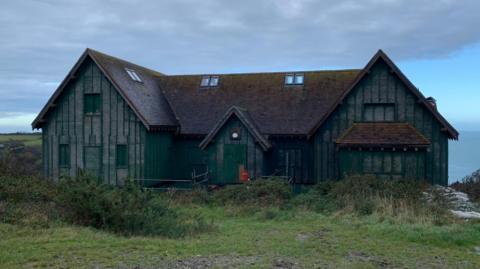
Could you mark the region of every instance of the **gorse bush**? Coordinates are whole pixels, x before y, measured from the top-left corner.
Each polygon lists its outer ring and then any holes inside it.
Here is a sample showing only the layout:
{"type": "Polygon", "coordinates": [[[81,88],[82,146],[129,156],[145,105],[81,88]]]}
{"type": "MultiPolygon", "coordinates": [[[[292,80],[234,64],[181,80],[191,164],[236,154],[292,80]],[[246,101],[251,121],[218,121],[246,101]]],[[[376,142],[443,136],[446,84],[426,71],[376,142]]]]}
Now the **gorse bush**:
{"type": "Polygon", "coordinates": [[[21,142],[14,142],[7,143],[7,148],[0,150],[0,175],[14,177],[41,177],[42,172],[41,151],[40,147],[34,147],[26,146],[21,142]]]}
{"type": "Polygon", "coordinates": [[[459,182],[455,182],[450,186],[458,191],[464,192],[468,194],[470,198],[476,202],[480,202],[480,169],[471,174],[471,175],[465,177],[459,182]]]}
{"type": "Polygon", "coordinates": [[[270,179],[255,180],[244,184],[232,185],[226,186],[213,192],[213,196],[212,200],[214,204],[225,205],[250,206],[257,206],[261,207],[272,206],[283,206],[293,197],[292,188],[285,180],[281,179],[272,178],[270,179]]]}
{"type": "Polygon", "coordinates": [[[179,237],[204,231],[209,229],[213,226],[198,215],[189,215],[181,213],[176,209],[170,206],[169,202],[161,195],[144,189],[128,180],[123,187],[116,187],[98,183],[97,179],[87,176],[81,176],[75,179],[63,179],[57,183],[51,183],[41,180],[29,178],[4,178],[0,183],[0,212],[3,216],[2,222],[20,224],[24,222],[33,223],[37,221],[42,221],[44,226],[53,221],[65,221],[73,224],[92,227],[125,235],[158,235],[172,237],[179,237]],[[45,214],[34,215],[31,209],[33,205],[43,207],[34,211],[45,214]],[[36,216],[36,220],[30,219],[36,216]]]}
{"type": "Polygon", "coordinates": [[[294,199],[293,203],[299,206],[312,210],[329,214],[332,213],[355,214],[364,216],[369,215],[375,215],[381,219],[389,219],[389,221],[410,222],[429,222],[435,224],[441,224],[451,221],[445,199],[440,195],[432,194],[434,199],[428,203],[424,198],[424,192],[429,190],[429,185],[423,182],[411,180],[384,180],[371,176],[352,176],[343,180],[324,182],[312,187],[307,193],[299,195],[294,199]]]}

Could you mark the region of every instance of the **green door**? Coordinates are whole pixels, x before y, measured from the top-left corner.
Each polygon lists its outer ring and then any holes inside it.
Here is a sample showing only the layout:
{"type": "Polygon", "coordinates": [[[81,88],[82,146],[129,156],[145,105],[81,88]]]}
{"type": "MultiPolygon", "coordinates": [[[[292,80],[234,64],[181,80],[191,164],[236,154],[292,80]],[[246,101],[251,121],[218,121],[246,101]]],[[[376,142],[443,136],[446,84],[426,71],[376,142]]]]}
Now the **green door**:
{"type": "Polygon", "coordinates": [[[221,183],[229,184],[230,183],[239,183],[239,171],[240,167],[245,167],[246,161],[246,145],[242,144],[224,144],[224,156],[222,173],[219,178],[223,181],[221,183]]]}

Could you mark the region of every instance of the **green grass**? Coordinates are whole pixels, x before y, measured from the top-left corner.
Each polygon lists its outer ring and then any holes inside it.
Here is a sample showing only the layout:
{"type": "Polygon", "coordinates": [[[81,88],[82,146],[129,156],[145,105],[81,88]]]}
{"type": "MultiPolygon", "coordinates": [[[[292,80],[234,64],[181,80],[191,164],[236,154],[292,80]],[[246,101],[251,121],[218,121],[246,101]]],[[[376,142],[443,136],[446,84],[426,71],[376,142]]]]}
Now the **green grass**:
{"type": "Polygon", "coordinates": [[[40,134],[28,134],[24,135],[16,134],[0,134],[0,143],[2,143],[12,141],[18,141],[22,142],[27,146],[41,146],[41,142],[42,142],[40,134]]]}
{"type": "Polygon", "coordinates": [[[321,214],[304,211],[283,211],[277,210],[270,214],[259,212],[253,215],[243,216],[231,208],[198,206],[186,206],[182,210],[191,213],[200,213],[208,219],[212,219],[216,226],[214,230],[197,236],[178,239],[169,239],[158,237],[124,237],[86,228],[57,224],[45,229],[36,229],[0,223],[0,268],[44,267],[63,268],[91,268],[97,266],[101,268],[132,268],[136,266],[140,268],[167,267],[179,260],[197,260],[203,257],[207,259],[220,261],[217,266],[231,266],[247,268],[270,268],[279,260],[294,263],[305,268],[377,268],[382,266],[416,268],[480,268],[480,256],[474,252],[474,246],[480,246],[480,223],[461,223],[442,226],[436,226],[417,224],[392,224],[380,221],[374,217],[325,216],[321,214]],[[237,265],[232,263],[237,260],[241,260],[237,265]]]}

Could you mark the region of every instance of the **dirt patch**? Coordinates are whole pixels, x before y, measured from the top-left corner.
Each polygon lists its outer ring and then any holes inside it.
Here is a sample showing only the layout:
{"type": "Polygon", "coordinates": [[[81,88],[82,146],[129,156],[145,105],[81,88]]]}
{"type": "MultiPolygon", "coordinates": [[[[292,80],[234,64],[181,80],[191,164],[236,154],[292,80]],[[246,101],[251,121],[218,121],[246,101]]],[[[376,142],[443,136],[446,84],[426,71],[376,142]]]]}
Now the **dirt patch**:
{"type": "Polygon", "coordinates": [[[304,268],[301,266],[297,263],[289,260],[283,259],[275,259],[272,264],[272,268],[275,269],[297,269],[304,268]]]}
{"type": "MultiPolygon", "coordinates": [[[[260,267],[265,266],[265,260],[260,256],[198,256],[190,258],[179,260],[167,268],[180,269],[196,269],[219,268],[241,268],[260,267]]],[[[278,269],[302,269],[303,267],[296,262],[286,258],[275,258],[272,262],[269,268],[278,269]]]]}
{"type": "Polygon", "coordinates": [[[375,256],[366,254],[366,253],[361,252],[357,251],[353,251],[349,252],[346,258],[350,261],[355,262],[359,262],[357,261],[363,262],[367,262],[373,264],[379,268],[386,269],[403,268],[405,267],[398,266],[394,266],[388,262],[375,256]]]}
{"type": "Polygon", "coordinates": [[[328,229],[321,229],[316,231],[303,233],[298,234],[296,238],[297,241],[303,242],[311,238],[324,238],[329,231],[328,229]]]}
{"type": "Polygon", "coordinates": [[[255,266],[258,262],[260,258],[253,256],[198,256],[187,259],[179,260],[168,268],[179,269],[196,269],[219,268],[235,268],[242,267],[255,266]]]}

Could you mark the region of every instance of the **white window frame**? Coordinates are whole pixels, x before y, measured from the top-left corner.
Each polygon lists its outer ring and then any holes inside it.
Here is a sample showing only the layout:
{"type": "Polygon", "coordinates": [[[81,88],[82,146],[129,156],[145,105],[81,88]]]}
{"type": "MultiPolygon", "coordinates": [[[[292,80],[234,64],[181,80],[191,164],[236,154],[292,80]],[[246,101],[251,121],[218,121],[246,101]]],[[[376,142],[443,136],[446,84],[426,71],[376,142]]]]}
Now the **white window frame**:
{"type": "Polygon", "coordinates": [[[137,82],[142,83],[143,83],[143,82],[139,75],[137,74],[135,70],[129,68],[125,68],[125,70],[131,79],[137,82]]]}
{"type": "Polygon", "coordinates": [[[305,78],[304,73],[287,73],[285,76],[285,85],[303,85],[305,80],[305,78]],[[298,81],[298,78],[301,78],[301,82],[298,81]]]}
{"type": "Polygon", "coordinates": [[[201,87],[216,87],[219,85],[220,77],[219,75],[204,75],[206,76],[202,76],[202,78],[200,84],[201,87]]]}

